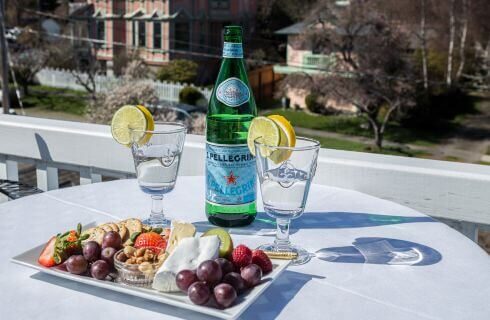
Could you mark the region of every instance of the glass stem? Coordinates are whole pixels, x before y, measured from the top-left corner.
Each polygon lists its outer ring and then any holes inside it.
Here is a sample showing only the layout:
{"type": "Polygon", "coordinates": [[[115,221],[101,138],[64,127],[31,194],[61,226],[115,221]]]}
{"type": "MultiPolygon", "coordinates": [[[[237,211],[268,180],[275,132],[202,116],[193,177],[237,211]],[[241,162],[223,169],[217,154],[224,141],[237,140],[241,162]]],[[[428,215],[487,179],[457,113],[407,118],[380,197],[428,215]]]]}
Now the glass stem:
{"type": "Polygon", "coordinates": [[[149,220],[151,226],[161,226],[164,224],[165,218],[163,211],[163,195],[151,195],[152,201],[152,205],[151,212],[149,220]]]}
{"type": "Polygon", "coordinates": [[[290,219],[277,219],[276,223],[277,227],[276,234],[276,238],[274,242],[277,249],[277,250],[282,251],[290,251],[289,231],[290,219]]]}

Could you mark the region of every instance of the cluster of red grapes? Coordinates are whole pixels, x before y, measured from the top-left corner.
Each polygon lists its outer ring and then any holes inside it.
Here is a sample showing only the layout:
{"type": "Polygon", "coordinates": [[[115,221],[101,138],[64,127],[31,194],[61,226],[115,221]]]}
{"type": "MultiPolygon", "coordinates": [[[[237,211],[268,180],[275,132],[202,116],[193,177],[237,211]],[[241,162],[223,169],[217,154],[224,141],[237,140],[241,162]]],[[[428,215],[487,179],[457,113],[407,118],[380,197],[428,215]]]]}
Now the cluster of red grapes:
{"type": "Polygon", "coordinates": [[[217,306],[221,308],[226,308],[232,305],[235,301],[238,295],[260,283],[262,276],[262,271],[260,267],[254,264],[246,266],[235,272],[235,267],[232,262],[224,258],[217,258],[217,259],[203,261],[196,270],[182,270],[176,276],[176,283],[179,288],[188,295],[189,299],[195,304],[199,305],[203,305],[207,303],[211,300],[215,301],[217,306]]]}
{"type": "Polygon", "coordinates": [[[111,231],[104,234],[101,247],[96,241],[89,241],[84,244],[82,248],[82,254],[73,255],[68,258],[65,263],[65,267],[70,273],[80,275],[84,274],[89,275],[98,280],[104,280],[110,273],[114,266],[114,255],[122,246],[122,240],[118,232],[111,231]]]}

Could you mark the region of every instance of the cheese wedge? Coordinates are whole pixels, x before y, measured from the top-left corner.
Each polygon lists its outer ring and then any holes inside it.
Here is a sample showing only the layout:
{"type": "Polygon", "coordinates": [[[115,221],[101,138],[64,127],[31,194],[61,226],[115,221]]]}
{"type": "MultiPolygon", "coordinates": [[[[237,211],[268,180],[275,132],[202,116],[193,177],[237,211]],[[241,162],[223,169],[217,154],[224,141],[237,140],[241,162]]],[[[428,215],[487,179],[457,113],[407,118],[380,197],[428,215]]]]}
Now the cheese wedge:
{"type": "Polygon", "coordinates": [[[183,239],[189,237],[194,237],[196,230],[194,226],[190,223],[182,221],[172,220],[171,230],[168,243],[166,250],[167,253],[172,253],[175,248],[179,243],[183,239]]]}
{"type": "Polygon", "coordinates": [[[198,238],[191,237],[183,238],[164,262],[155,275],[152,286],[156,290],[164,292],[171,292],[180,291],[176,284],[175,277],[178,272],[185,269],[193,270],[197,268],[200,263],[204,261],[217,258],[219,253],[220,240],[216,235],[198,238]]]}

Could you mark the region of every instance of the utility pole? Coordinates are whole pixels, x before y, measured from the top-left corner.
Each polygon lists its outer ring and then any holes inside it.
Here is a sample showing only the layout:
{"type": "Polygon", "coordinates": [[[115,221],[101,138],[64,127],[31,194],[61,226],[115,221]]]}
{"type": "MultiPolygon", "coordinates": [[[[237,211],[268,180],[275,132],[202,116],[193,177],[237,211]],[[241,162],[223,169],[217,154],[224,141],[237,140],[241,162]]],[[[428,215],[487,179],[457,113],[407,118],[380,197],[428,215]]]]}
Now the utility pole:
{"type": "Polygon", "coordinates": [[[1,55],[2,77],[2,105],[4,114],[9,114],[10,102],[9,89],[8,74],[9,70],[8,57],[8,53],[5,35],[5,13],[4,0],[0,0],[0,37],[1,55]]]}

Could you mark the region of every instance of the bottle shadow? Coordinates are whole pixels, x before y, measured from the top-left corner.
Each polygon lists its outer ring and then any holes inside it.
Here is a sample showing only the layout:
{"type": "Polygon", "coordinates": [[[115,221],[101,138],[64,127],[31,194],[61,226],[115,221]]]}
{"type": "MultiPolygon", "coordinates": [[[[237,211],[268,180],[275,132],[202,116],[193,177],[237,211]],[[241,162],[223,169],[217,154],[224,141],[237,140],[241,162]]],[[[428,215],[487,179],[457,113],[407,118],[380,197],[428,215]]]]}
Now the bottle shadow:
{"type": "MultiPolygon", "coordinates": [[[[378,214],[358,212],[305,212],[302,216],[297,219],[292,220],[290,232],[292,235],[300,229],[331,229],[354,228],[358,228],[408,223],[433,222],[438,221],[428,216],[420,216],[412,217],[383,214],[378,214]]],[[[230,228],[231,234],[249,234],[266,236],[268,235],[275,236],[276,223],[274,219],[269,216],[264,212],[258,212],[254,221],[251,225],[244,227],[230,228]]],[[[200,221],[194,223],[198,231],[202,232],[214,226],[207,221],[200,221]]]]}
{"type": "Polygon", "coordinates": [[[435,264],[442,260],[442,256],[440,252],[428,246],[413,242],[404,240],[378,237],[363,237],[355,239],[351,246],[324,248],[317,251],[313,254],[316,258],[325,261],[339,263],[359,263],[374,264],[397,265],[423,266],[435,264]]]}

